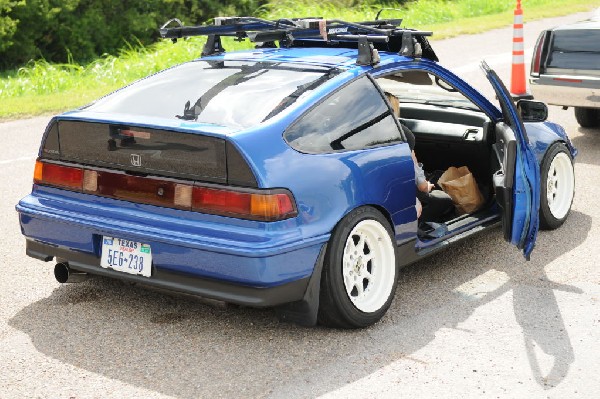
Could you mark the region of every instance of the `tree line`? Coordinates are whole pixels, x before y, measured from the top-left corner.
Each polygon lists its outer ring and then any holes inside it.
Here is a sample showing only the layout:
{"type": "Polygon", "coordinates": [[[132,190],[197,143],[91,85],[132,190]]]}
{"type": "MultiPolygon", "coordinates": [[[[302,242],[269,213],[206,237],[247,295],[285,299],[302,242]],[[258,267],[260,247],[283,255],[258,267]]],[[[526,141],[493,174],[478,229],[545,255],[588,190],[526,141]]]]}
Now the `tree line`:
{"type": "Polygon", "coordinates": [[[218,15],[252,15],[269,0],[0,0],[0,69],[14,68],[32,59],[43,58],[51,62],[82,62],[91,60],[105,53],[114,53],[128,44],[136,46],[140,44],[145,45],[156,41],[158,37],[158,27],[172,17],[178,17],[187,25],[203,23],[218,15]]]}

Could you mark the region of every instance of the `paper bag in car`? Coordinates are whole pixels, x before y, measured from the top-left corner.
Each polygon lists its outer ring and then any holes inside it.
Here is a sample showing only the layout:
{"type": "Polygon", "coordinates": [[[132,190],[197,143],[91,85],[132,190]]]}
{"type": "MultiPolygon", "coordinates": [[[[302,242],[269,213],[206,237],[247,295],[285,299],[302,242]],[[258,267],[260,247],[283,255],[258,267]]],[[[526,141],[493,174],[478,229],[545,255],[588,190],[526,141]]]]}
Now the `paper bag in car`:
{"type": "Polygon", "coordinates": [[[437,183],[451,198],[456,208],[458,214],[462,214],[471,213],[477,210],[483,204],[484,200],[474,177],[465,165],[459,168],[453,167],[448,168],[440,177],[437,183]]]}

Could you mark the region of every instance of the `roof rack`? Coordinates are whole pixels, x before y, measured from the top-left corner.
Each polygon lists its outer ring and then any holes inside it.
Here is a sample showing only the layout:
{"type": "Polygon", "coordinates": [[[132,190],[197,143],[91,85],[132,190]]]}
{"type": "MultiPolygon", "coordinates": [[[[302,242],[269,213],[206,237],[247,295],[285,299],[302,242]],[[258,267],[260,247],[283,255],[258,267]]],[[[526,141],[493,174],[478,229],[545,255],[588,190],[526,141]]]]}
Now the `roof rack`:
{"type": "Polygon", "coordinates": [[[275,41],[279,42],[279,47],[325,47],[329,46],[357,48],[359,53],[357,59],[357,65],[376,65],[379,61],[378,50],[396,52],[402,55],[418,59],[424,57],[438,62],[438,59],[425,36],[431,36],[433,32],[400,28],[401,19],[393,19],[358,22],[349,22],[341,20],[327,20],[320,18],[307,18],[281,19],[272,21],[251,17],[216,17],[214,25],[184,26],[179,19],[171,19],[159,29],[160,37],[174,40],[194,36],[209,36],[202,52],[202,56],[219,54],[225,51],[221,43],[221,36],[232,37],[239,41],[247,39],[257,44],[259,48],[276,47],[275,41]],[[167,27],[175,22],[179,26],[167,27]]]}

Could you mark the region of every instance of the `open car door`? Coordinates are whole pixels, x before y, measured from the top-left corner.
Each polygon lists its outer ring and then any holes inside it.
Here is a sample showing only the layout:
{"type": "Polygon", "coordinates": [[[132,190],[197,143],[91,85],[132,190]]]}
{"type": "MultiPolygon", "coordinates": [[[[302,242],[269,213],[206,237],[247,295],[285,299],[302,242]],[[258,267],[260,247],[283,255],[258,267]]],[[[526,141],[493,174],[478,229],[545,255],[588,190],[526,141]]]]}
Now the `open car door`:
{"type": "Polygon", "coordinates": [[[503,116],[501,121],[496,124],[496,142],[494,146],[501,168],[493,177],[497,202],[502,207],[502,224],[505,240],[523,250],[524,257],[528,260],[535,244],[539,227],[540,181],[539,165],[529,144],[525,128],[512,99],[507,89],[497,75],[486,63],[482,61],[482,68],[495,91],[500,104],[503,116]]]}

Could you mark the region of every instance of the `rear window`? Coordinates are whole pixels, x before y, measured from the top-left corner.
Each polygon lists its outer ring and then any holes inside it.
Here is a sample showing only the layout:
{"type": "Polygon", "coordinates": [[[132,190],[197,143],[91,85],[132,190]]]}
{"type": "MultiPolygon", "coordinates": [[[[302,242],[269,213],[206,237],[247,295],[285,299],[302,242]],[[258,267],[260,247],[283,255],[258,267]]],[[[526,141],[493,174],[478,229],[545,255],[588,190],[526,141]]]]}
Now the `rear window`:
{"type": "Polygon", "coordinates": [[[87,107],[89,111],[108,113],[120,113],[187,120],[241,129],[254,126],[274,116],[316,88],[334,74],[335,70],[281,63],[229,61],[196,61],[184,64],[159,73],[137,82],[106,97],[87,107]]]}
{"type": "Polygon", "coordinates": [[[552,49],[547,64],[548,68],[553,68],[583,70],[596,70],[600,69],[599,57],[600,53],[600,29],[576,29],[572,30],[558,30],[553,33],[552,40],[552,49]]]}
{"type": "Polygon", "coordinates": [[[42,158],[120,170],[136,174],[144,175],[148,174],[192,180],[250,187],[256,187],[256,180],[247,163],[233,145],[220,138],[201,135],[123,125],[96,123],[91,122],[62,120],[52,124],[45,138],[42,150],[42,158]]]}
{"type": "Polygon", "coordinates": [[[558,30],[553,33],[553,50],[563,52],[600,52],[600,27],[596,29],[586,29],[558,30]]]}

